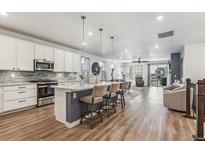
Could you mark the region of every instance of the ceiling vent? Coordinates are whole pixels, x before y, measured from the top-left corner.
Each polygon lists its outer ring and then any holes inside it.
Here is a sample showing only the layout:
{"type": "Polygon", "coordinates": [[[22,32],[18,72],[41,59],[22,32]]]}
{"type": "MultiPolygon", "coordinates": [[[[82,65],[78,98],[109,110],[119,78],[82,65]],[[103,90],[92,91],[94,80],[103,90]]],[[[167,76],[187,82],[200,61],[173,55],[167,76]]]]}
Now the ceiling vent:
{"type": "Polygon", "coordinates": [[[159,39],[173,36],[174,35],[174,31],[167,31],[169,32],[159,33],[158,36],[159,39]]]}

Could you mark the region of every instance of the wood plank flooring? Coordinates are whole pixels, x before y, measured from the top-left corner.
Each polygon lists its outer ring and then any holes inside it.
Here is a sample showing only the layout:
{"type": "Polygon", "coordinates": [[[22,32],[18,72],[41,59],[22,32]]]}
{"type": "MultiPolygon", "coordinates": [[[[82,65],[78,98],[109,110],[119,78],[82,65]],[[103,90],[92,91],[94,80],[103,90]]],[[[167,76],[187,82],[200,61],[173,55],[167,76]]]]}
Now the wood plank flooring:
{"type": "Polygon", "coordinates": [[[117,113],[113,114],[109,117],[104,116],[104,122],[97,125],[94,129],[90,129],[87,125],[79,125],[71,129],[67,128],[62,124],[54,119],[54,109],[52,105],[31,109],[24,111],[0,117],[0,140],[70,140],[109,140],[107,141],[116,140],[120,141],[123,140],[170,140],[192,140],[192,136],[195,132],[195,124],[194,120],[187,119],[182,117],[182,113],[170,111],[163,107],[162,96],[162,88],[135,88],[134,93],[133,91],[134,99],[129,96],[126,97],[127,104],[124,110],[122,110],[119,104],[117,108],[117,113]]]}

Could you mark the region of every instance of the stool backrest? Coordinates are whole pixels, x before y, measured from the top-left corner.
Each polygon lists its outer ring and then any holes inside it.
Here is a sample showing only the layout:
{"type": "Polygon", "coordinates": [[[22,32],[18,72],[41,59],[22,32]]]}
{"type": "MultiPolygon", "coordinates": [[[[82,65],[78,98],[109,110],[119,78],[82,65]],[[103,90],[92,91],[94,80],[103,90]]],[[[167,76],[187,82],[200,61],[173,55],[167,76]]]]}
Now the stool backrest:
{"type": "Polygon", "coordinates": [[[120,85],[119,83],[112,83],[111,88],[111,92],[114,93],[118,92],[120,85]]]}
{"type": "Polygon", "coordinates": [[[130,82],[129,81],[125,81],[122,86],[123,91],[124,90],[127,90],[129,88],[129,84],[130,82]]]}
{"type": "Polygon", "coordinates": [[[102,97],[106,95],[107,93],[107,87],[109,86],[105,85],[95,85],[93,89],[92,96],[95,97],[102,97]]]}

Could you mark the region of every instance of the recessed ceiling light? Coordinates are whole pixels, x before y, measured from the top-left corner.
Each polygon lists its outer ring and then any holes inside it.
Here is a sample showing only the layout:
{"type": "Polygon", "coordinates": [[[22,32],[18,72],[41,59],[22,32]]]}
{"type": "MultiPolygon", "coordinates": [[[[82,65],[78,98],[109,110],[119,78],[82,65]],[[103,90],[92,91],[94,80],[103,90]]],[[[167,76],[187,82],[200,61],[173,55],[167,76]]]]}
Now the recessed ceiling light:
{"type": "Polygon", "coordinates": [[[157,16],[156,19],[158,21],[160,21],[164,19],[165,18],[161,15],[159,16],[157,16]]]}
{"type": "Polygon", "coordinates": [[[8,16],[8,13],[6,12],[0,12],[0,14],[4,16],[8,16]]]}
{"type": "Polygon", "coordinates": [[[157,49],[159,48],[157,43],[155,46],[156,50],[157,49]]]}
{"type": "Polygon", "coordinates": [[[85,46],[87,44],[84,42],[82,42],[82,45],[85,46]]]}
{"type": "Polygon", "coordinates": [[[92,32],[88,32],[88,35],[91,36],[94,34],[92,32]]]}
{"type": "Polygon", "coordinates": [[[123,51],[126,53],[129,51],[126,49],[123,51]]]}

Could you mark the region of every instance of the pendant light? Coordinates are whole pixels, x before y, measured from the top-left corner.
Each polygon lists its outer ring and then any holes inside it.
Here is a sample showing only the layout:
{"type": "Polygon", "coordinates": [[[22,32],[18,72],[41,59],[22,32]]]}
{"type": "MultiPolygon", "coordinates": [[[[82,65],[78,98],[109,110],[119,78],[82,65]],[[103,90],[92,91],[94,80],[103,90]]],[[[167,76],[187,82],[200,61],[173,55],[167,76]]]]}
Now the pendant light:
{"type": "Polygon", "coordinates": [[[85,62],[85,56],[84,58],[85,50],[85,22],[86,16],[81,16],[82,22],[83,20],[83,24],[82,37],[82,48],[83,52],[81,62],[83,65],[85,62]]]}
{"type": "Polygon", "coordinates": [[[102,33],[103,29],[101,28],[99,29],[100,35],[100,55],[101,59],[99,63],[100,67],[102,66],[102,59],[103,61],[102,56],[102,33]]]}
{"type": "MultiPolygon", "coordinates": [[[[114,36],[109,37],[111,38],[111,42],[112,54],[113,52],[113,46],[114,36]]],[[[114,63],[112,58],[112,63],[110,67],[113,69],[114,69],[114,63]]]]}

